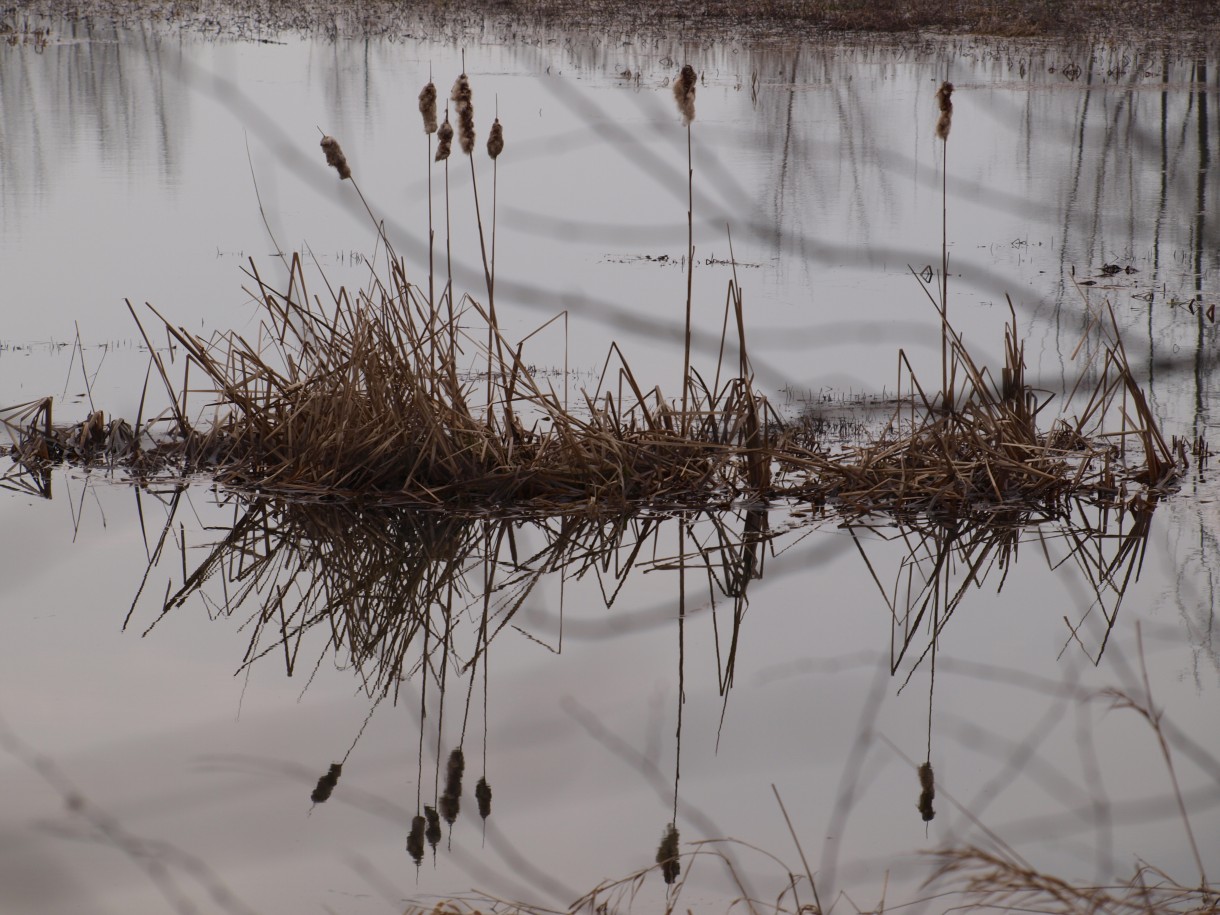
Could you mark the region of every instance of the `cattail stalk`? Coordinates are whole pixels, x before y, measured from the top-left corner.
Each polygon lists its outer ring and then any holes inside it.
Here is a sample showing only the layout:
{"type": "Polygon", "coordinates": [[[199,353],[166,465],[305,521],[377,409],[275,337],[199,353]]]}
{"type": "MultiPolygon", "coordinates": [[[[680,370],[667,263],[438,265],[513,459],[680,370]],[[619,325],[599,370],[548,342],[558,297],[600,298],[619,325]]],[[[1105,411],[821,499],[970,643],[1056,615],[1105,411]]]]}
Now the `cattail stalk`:
{"type": "MultiPolygon", "coordinates": [[[[437,95],[435,84],[431,80],[421,91],[419,98],[419,106],[427,139],[426,156],[428,180],[428,282],[429,326],[435,328],[437,317],[434,282],[434,244],[435,236],[433,214],[432,169],[433,160],[432,143],[432,135],[438,131],[436,99],[437,95]]],[[[437,345],[434,341],[431,347],[431,377],[436,378],[437,345]]]]}
{"type": "MultiPolygon", "coordinates": [[[[488,296],[488,329],[487,402],[488,416],[490,420],[492,407],[492,355],[494,350],[502,367],[504,362],[494,301],[494,289],[481,215],[477,184],[477,176],[473,154],[475,139],[472,92],[467,74],[463,72],[455,82],[451,92],[451,98],[455,105],[459,122],[458,137],[463,151],[470,160],[473,192],[482,259],[488,296]]],[[[506,396],[506,411],[511,412],[511,407],[506,396]]]]}
{"type": "Polygon", "coordinates": [[[488,155],[493,161],[492,233],[491,242],[490,273],[490,281],[494,290],[495,270],[496,234],[496,213],[498,178],[498,157],[503,152],[504,146],[503,131],[501,123],[497,115],[490,131],[487,146],[488,155]]]}
{"type": "Polygon", "coordinates": [[[444,183],[445,187],[446,244],[447,283],[444,295],[447,305],[448,330],[446,336],[449,347],[448,358],[450,369],[450,381],[451,393],[455,394],[459,390],[456,369],[456,331],[453,298],[451,243],[451,211],[450,202],[449,159],[454,132],[450,123],[448,109],[446,109],[445,118],[438,130],[438,146],[435,159],[445,163],[444,183]]]}
{"type": "Polygon", "coordinates": [[[696,73],[691,65],[685,64],[673,86],[674,96],[687,131],[688,177],[688,226],[687,281],[684,334],[684,358],[682,388],[682,433],[686,435],[689,421],[688,410],[689,395],[693,276],[694,260],[693,231],[693,164],[691,134],[691,125],[695,116],[696,73]]]}
{"type": "Polygon", "coordinates": [[[942,318],[942,389],[943,405],[946,410],[952,411],[954,406],[954,398],[950,383],[949,360],[948,355],[950,330],[947,313],[948,301],[947,294],[948,282],[947,221],[947,161],[948,139],[952,124],[953,105],[951,99],[954,88],[953,84],[946,79],[935,94],[940,114],[936,126],[936,136],[944,143],[944,159],[942,165],[942,249],[940,310],[942,318]]]}

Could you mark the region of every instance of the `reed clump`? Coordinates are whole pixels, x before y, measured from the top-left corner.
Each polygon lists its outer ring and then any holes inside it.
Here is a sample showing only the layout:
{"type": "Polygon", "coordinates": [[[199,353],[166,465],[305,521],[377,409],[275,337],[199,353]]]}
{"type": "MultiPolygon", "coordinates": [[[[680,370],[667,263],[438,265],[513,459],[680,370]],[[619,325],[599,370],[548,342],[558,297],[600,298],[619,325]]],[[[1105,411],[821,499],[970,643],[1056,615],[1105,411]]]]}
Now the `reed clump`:
{"type": "MultiPolygon", "coordinates": [[[[476,218],[487,293],[485,305],[433,275],[430,254],[427,281],[414,284],[359,187],[337,138],[327,135],[320,140],[327,164],[352,185],[388,253],[389,269],[360,290],[326,285],[326,297],[311,293],[300,257],[292,258],[285,280],[274,285],[250,262],[251,293],[262,309],[262,326],[253,338],[232,331],[205,338],[156,316],[188,357],[187,377],[175,386],[141,325],[157,373],[169,393],[168,434],[152,439],[148,425],[105,422],[100,411],[66,431],[51,424],[49,400],[0,411],[19,465],[37,468],[65,460],[88,464],[102,458],[147,474],[173,469],[210,472],[222,485],[308,499],[375,499],[391,504],[551,511],[583,506],[601,511],[640,506],[701,507],[740,498],[790,497],[838,505],[845,514],[926,512],[956,516],[1018,502],[1052,509],[1070,494],[1118,503],[1173,483],[1186,461],[1183,448],[1167,445],[1128,366],[1112,316],[1099,315],[1092,325],[1107,334],[1102,358],[1094,389],[1084,394],[1085,413],[1038,424],[1048,399],[1027,385],[1015,318],[1005,332],[1005,363],[997,378],[977,362],[950,325],[941,294],[942,375],[940,395],[923,388],[901,352],[900,407],[879,437],[837,454],[778,416],[753,384],[740,286],[729,281],[719,359],[710,383],[691,365],[692,274],[688,266],[682,392],[674,401],[640,382],[614,343],[600,383],[574,407],[530,371],[521,344],[502,335],[494,298],[494,214],[490,258],[478,207],[471,84],[464,72],[450,90],[463,152],[470,154],[476,218]],[[204,394],[211,415],[198,420],[187,416],[188,395],[204,394]]],[[[434,161],[446,161],[446,263],[449,258],[448,160],[455,131],[448,115],[436,125],[436,87],[430,82],[418,96],[426,134],[438,133],[434,161]]],[[[688,137],[688,263],[693,262],[691,136],[697,74],[687,63],[673,85],[688,137]]],[[[936,95],[945,137],[953,110],[947,81],[936,95]]],[[[503,127],[496,118],[486,146],[494,164],[503,149],[503,127]]]]}

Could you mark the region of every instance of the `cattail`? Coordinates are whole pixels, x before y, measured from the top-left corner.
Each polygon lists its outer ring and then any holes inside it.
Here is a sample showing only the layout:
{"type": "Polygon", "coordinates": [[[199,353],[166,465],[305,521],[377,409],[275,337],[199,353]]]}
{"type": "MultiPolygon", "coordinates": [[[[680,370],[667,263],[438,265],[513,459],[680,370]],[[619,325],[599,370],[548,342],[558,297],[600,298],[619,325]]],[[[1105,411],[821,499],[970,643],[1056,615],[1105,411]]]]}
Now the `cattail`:
{"type": "Polygon", "coordinates": [[[935,814],[932,804],[935,797],[934,776],[930,763],[925,763],[919,766],[918,772],[921,788],[921,792],[918,805],[923,821],[929,822],[934,818],[935,814]]]}
{"type": "Polygon", "coordinates": [[[457,797],[462,794],[462,779],[464,772],[464,755],[462,749],[459,747],[452,750],[447,762],[445,794],[457,797]]]}
{"type": "Polygon", "coordinates": [[[475,134],[471,87],[467,75],[463,72],[454,83],[451,93],[451,98],[454,103],[458,118],[459,127],[458,132],[459,141],[464,154],[472,155],[475,141],[475,134]]]}
{"type": "Polygon", "coordinates": [[[460,801],[457,795],[446,793],[439,798],[438,804],[439,812],[446,822],[452,826],[460,812],[460,801]]]}
{"type": "Polygon", "coordinates": [[[941,85],[936,94],[936,98],[940,114],[936,127],[936,136],[946,142],[951,128],[953,109],[951,98],[954,88],[952,83],[945,81],[941,85]]]}
{"type": "Polygon", "coordinates": [[[425,806],[424,811],[427,824],[425,832],[425,837],[429,845],[435,850],[442,836],[442,830],[440,824],[440,817],[436,809],[430,806],[425,806]]]}
{"type": "Polygon", "coordinates": [[[487,150],[491,159],[496,160],[504,148],[503,132],[500,120],[497,117],[491,127],[487,144],[487,150]]]}
{"type": "Polygon", "coordinates": [[[668,885],[673,884],[680,873],[679,848],[679,834],[675,824],[670,822],[667,827],[655,856],[656,863],[661,866],[664,882],[668,885]]]}
{"type": "Polygon", "coordinates": [[[321,146],[325,153],[327,164],[335,168],[341,179],[351,179],[351,171],[344,154],[337,140],[333,136],[325,135],[320,142],[321,146]]]}
{"type": "Polygon", "coordinates": [[[340,777],[342,769],[342,764],[330,764],[328,772],[319,779],[317,784],[311,795],[312,802],[316,804],[323,803],[330,797],[340,777]]]}
{"type": "Polygon", "coordinates": [[[430,135],[438,131],[437,116],[437,94],[434,82],[429,82],[421,91],[419,97],[419,109],[423,119],[425,132],[430,135]]]}
{"type": "Polygon", "coordinates": [[[438,132],[438,147],[435,156],[435,161],[442,161],[447,160],[450,155],[453,136],[454,132],[449,120],[448,110],[446,110],[445,120],[440,126],[438,132]]]}
{"type": "Polygon", "coordinates": [[[485,819],[490,815],[491,809],[492,792],[488,783],[485,777],[481,777],[478,781],[476,786],[475,793],[479,814],[481,818],[485,819]]]}
{"type": "Polygon", "coordinates": [[[680,112],[683,118],[684,125],[689,125],[695,118],[695,97],[697,77],[695,70],[691,65],[687,64],[683,68],[673,84],[673,93],[680,112]]]}
{"type": "Polygon", "coordinates": [[[417,865],[421,864],[424,856],[424,845],[426,822],[424,816],[416,815],[412,820],[411,829],[407,841],[407,850],[417,865]]]}

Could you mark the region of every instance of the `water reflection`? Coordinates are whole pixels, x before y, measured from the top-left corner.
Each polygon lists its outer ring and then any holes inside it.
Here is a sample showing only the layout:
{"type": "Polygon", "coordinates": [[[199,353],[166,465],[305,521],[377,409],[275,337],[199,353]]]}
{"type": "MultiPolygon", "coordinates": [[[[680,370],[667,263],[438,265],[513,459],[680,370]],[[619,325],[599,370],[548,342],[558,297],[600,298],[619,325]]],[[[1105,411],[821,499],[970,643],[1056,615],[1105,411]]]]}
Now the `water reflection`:
{"type": "MultiPolygon", "coordinates": [[[[145,587],[154,573],[183,569],[144,635],[192,601],[202,601],[216,618],[235,621],[251,634],[238,672],[263,659],[279,659],[288,675],[304,673],[310,681],[324,663],[350,670],[371,701],[368,716],[345,754],[318,778],[310,796],[315,805],[329,801],[364,730],[382,702],[416,701],[419,721],[415,813],[403,826],[407,851],[420,864],[426,845],[436,852],[445,822],[452,829],[470,792],[467,728],[482,710],[482,765],[473,793],[477,814],[486,822],[493,798],[487,769],[489,657],[505,634],[514,632],[560,656],[564,650],[565,590],[580,585],[581,616],[605,614],[607,635],[643,626],[677,632],[677,699],[672,810],[656,860],[669,883],[678,878],[677,832],[688,625],[703,627],[699,642],[714,651],[723,728],[744,639],[752,583],[767,580],[767,560],[833,522],[833,516],[772,522],[776,510],[755,506],[728,512],[600,517],[589,514],[511,518],[296,502],[228,495],[233,524],[204,548],[181,541],[178,557],[169,554],[183,490],[167,494],[167,518],[127,622],[131,626],[157,589],[145,587]],[[617,622],[620,595],[632,579],[661,577],[656,608],[617,622]],[[445,706],[447,700],[460,710],[460,731],[447,734],[445,706]],[[557,596],[557,617],[537,610],[557,596]],[[586,606],[597,594],[602,610],[586,606]]],[[[927,752],[918,769],[920,791],[917,814],[925,823],[934,819],[933,729],[938,646],[973,594],[1003,590],[1020,561],[1081,582],[1090,598],[1062,617],[1066,632],[1061,653],[1079,649],[1091,666],[1099,663],[1117,623],[1124,594],[1138,580],[1157,503],[1153,498],[1122,508],[1074,499],[1056,516],[1016,508],[996,512],[992,519],[848,519],[839,523],[882,597],[877,609],[890,614],[889,671],[900,694],[922,668],[928,676],[927,752]]]]}

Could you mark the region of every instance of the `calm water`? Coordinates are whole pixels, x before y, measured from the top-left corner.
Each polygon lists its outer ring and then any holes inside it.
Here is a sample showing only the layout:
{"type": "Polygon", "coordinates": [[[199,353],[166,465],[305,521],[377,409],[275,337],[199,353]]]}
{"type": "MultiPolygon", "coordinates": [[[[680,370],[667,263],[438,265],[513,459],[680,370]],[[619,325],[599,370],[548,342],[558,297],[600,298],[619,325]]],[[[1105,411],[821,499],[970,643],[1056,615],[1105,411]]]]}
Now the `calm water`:
{"type": "MultiPolygon", "coordinates": [[[[1112,686],[1143,694],[1137,626],[1156,704],[1167,712],[1178,775],[1205,862],[1220,852],[1220,626],[1212,614],[1218,558],[1215,484],[1198,470],[1147,518],[1088,511],[1013,539],[971,530],[847,527],[780,507],[682,518],[486,520],[260,505],[207,487],[135,489],[94,474],[56,473],[50,499],[15,490],[1,498],[5,612],[1,618],[0,897],[5,912],[397,912],[412,901],[475,890],[563,907],[601,883],[649,866],[675,809],[685,859],[683,905],[717,911],[747,891],[768,911],[788,881],[782,868],[745,846],[687,844],[732,836],[804,870],[771,786],[781,794],[827,905],[841,891],[862,907],[920,898],[927,850],[1000,836],[1037,866],[1086,882],[1128,876],[1139,856],[1189,885],[1199,879],[1153,732],[1096,692],[1112,686]],[[466,757],[459,815],[418,867],[406,850],[412,815],[446,791],[445,759],[460,742],[466,757]],[[924,822],[917,765],[929,759],[937,775],[936,818],[924,822]],[[343,773],[328,801],[311,803],[319,778],[340,761],[343,773]],[[484,775],[493,789],[491,816],[480,818],[473,786],[484,775]],[[408,622],[424,607],[428,634],[408,622]]],[[[944,174],[953,318],[982,359],[998,358],[1010,295],[1023,329],[1031,375],[1062,397],[1090,303],[1109,299],[1166,434],[1218,438],[1213,426],[1220,187],[1220,63],[1146,48],[944,42],[701,46],[530,34],[512,40],[242,43],[58,25],[49,46],[0,45],[0,271],[8,294],[0,360],[0,405],[54,394],[60,421],[80,420],[89,404],[134,418],[149,363],[124,298],[194,330],[258,330],[242,267],[276,274],[275,250],[311,252],[332,282],[363,283],[377,237],[352,187],[325,169],[318,129],[340,138],[362,191],[419,277],[426,277],[428,180],[415,98],[431,71],[443,92],[467,59],[481,136],[497,110],[508,140],[497,176],[496,288],[508,336],[520,338],[563,309],[570,318],[533,338],[528,359],[594,380],[613,338],[645,381],[673,391],[680,375],[686,217],[686,138],[666,84],[684,59],[702,72],[693,132],[698,360],[714,359],[733,244],[760,386],[784,409],[893,389],[899,347],[932,379],[940,356],[935,315],[911,271],[939,262],[944,174]],[[949,150],[934,137],[936,86],[947,76],[958,88],[949,150]]],[[[482,282],[467,160],[454,156],[450,175],[455,286],[478,297],[482,282]]],[[[666,887],[651,873],[635,906],[657,911],[666,887]]],[[[478,157],[480,202],[490,202],[492,171],[478,157]]]]}

